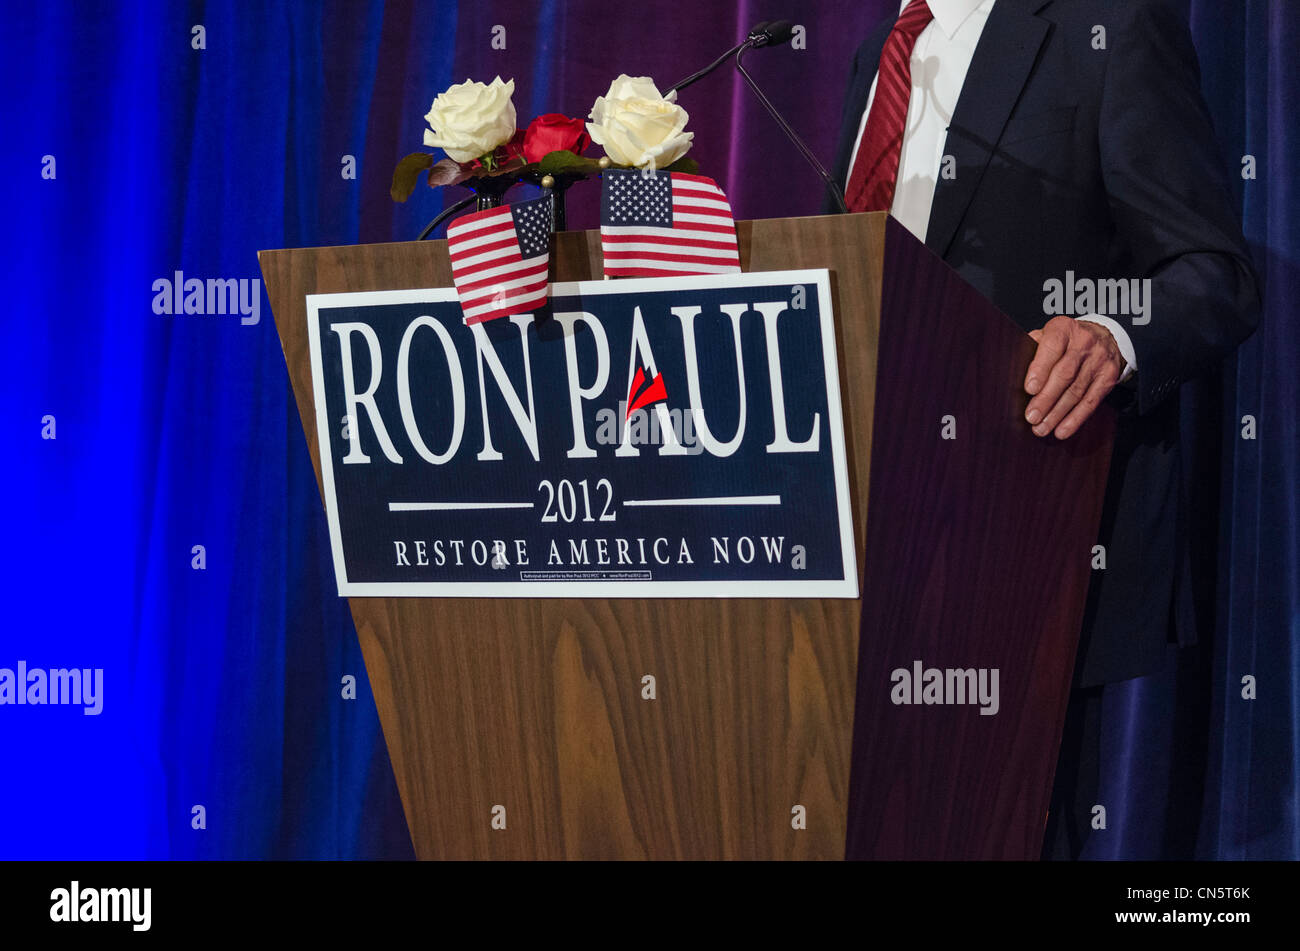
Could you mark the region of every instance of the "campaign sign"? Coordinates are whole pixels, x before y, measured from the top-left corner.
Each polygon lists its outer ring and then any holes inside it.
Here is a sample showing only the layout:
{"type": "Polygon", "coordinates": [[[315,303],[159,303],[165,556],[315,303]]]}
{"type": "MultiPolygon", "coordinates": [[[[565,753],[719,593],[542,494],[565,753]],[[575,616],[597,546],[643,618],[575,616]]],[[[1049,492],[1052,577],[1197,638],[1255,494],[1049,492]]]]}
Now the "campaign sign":
{"type": "Polygon", "coordinates": [[[324,494],[339,591],[341,596],[568,597],[857,597],[858,590],[828,271],[803,271],[552,284],[550,306],[540,312],[466,326],[452,288],[313,295],[306,297],[324,494]]]}

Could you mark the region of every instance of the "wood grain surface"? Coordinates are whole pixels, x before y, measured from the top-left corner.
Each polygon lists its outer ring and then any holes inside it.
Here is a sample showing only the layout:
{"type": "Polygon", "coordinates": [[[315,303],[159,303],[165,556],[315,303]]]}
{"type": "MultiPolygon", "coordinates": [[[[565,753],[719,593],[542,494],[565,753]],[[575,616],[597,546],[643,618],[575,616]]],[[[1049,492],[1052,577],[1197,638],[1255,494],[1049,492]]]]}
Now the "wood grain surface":
{"type": "Polygon", "coordinates": [[[1024,421],[1023,380],[1035,346],[1023,332],[892,219],[888,223],[869,524],[863,586],[863,610],[847,857],[881,859],[1038,859],[1099,521],[1115,421],[1107,403],[1068,441],[1035,438],[1024,421]],[[894,703],[892,671],[911,668],[918,659],[925,668],[998,670],[998,713],[982,716],[977,705],[910,705],[894,703]],[[942,439],[945,416],[952,416],[954,438],[942,439]]]}
{"type": "MultiPolygon", "coordinates": [[[[351,607],[416,852],[422,858],[751,858],[842,858],[844,849],[859,612],[858,600],[682,599],[678,600],[352,598],[351,607]],[[791,808],[798,803],[808,810],[807,830],[791,829],[791,808]],[[493,805],[506,806],[507,829],[495,832],[489,824],[493,805]],[[658,700],[640,699],[641,677],[657,677],[658,700]]],[[[738,222],[742,267],[755,271],[831,267],[841,373],[847,446],[854,499],[865,499],[869,470],[884,215],[738,222]]],[[[312,293],[448,286],[451,282],[445,241],[261,252],[260,259],[317,477],[321,482],[303,298],[312,293]]],[[[585,232],[556,235],[552,274],[557,282],[601,277],[599,234],[585,232]]],[[[854,505],[855,545],[861,560],[866,505],[854,505]]]]}
{"type": "MultiPolygon", "coordinates": [[[[1061,447],[1037,441],[1019,419],[1024,403],[1016,388],[1032,349],[1028,338],[901,229],[880,214],[738,222],[743,269],[831,268],[857,554],[866,571],[863,600],[689,599],[672,600],[352,598],[351,607],[416,851],[421,858],[836,859],[850,857],[1007,857],[1032,852],[1054,760],[1105,474],[1110,435],[1104,418],[1061,447]],[[894,706],[888,702],[888,671],[914,655],[939,666],[1004,664],[1002,712],[981,718],[973,708],[894,706]],[[883,285],[889,366],[877,394],[877,349],[887,242],[891,275],[883,285]],[[940,440],[939,408],[958,416],[957,445],[940,440]],[[658,700],[639,699],[644,674],[658,678],[658,700]],[[807,830],[791,829],[791,808],[807,809],[807,830]],[[494,805],[507,809],[507,830],[490,828],[494,805]]],[[[262,252],[260,259],[319,484],[320,474],[303,298],[312,293],[447,286],[451,280],[444,241],[262,252]]],[[[598,232],[557,234],[553,251],[554,281],[601,277],[598,232]]]]}

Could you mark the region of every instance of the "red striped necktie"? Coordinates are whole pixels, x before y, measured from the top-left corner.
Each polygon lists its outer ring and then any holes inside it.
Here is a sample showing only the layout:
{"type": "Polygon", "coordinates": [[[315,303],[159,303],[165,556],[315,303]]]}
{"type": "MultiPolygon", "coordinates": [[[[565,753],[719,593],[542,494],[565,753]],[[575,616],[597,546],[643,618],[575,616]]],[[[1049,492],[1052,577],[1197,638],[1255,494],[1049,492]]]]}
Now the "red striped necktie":
{"type": "Polygon", "coordinates": [[[847,201],[850,212],[891,210],[911,92],[910,58],[917,38],[934,17],[925,0],[913,0],[898,18],[883,47],[872,105],[848,184],[847,201]]]}

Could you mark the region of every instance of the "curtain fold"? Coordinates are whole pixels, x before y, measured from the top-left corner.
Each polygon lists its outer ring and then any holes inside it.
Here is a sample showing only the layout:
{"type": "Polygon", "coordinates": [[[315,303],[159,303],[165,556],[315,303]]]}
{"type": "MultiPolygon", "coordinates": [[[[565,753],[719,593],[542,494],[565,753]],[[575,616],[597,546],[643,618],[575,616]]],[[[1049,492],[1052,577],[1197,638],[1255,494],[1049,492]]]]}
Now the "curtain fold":
{"type": "MultiPolygon", "coordinates": [[[[0,747],[23,780],[0,785],[0,815],[24,817],[0,838],[0,856],[60,858],[409,858],[411,849],[347,604],[336,596],[325,520],[267,300],[259,294],[260,319],[156,313],[155,282],[177,277],[258,280],[258,249],[411,239],[448,197],[422,187],[401,206],[387,196],[391,171],[403,154],[422,150],[423,115],[437,92],[465,79],[515,78],[520,121],[551,110],[583,118],[618,73],[653,76],[663,88],[710,61],[770,9],[719,0],[615,6],[604,0],[528,2],[95,2],[52,0],[5,10],[0,69],[11,102],[0,166],[7,189],[5,329],[15,361],[0,383],[0,423],[11,465],[9,539],[1,557],[18,609],[0,633],[0,665],[104,668],[105,712],[24,709],[0,715],[0,747]],[[357,677],[357,699],[343,699],[345,676],[357,677]]],[[[1116,689],[1107,706],[1102,794],[1111,822],[1089,851],[1095,858],[1300,858],[1297,805],[1300,603],[1297,526],[1300,249],[1296,126],[1298,6],[1285,0],[1185,1],[1226,163],[1236,168],[1253,155],[1257,177],[1236,181],[1245,227],[1265,282],[1262,327],[1221,374],[1186,389],[1184,403],[1202,644],[1171,656],[1167,672],[1116,689]]],[[[693,157],[724,186],[739,219],[817,213],[820,183],[728,67],[680,94],[696,136],[693,157]]],[[[780,110],[829,165],[853,50],[896,0],[816,1],[789,7],[803,29],[798,45],[753,52],[748,66],[780,110]]],[[[595,226],[599,189],[589,184],[570,193],[570,227],[595,226]]]]}

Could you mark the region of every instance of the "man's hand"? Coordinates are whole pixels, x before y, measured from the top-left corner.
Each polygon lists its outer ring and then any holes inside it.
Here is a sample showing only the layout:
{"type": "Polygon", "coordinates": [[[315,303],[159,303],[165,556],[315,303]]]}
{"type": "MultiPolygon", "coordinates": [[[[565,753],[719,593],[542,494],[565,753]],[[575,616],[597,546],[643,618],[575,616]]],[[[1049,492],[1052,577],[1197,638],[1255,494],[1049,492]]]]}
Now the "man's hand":
{"type": "Polygon", "coordinates": [[[1060,316],[1049,321],[1042,329],[1030,332],[1038,347],[1025,378],[1025,391],[1033,397],[1028,404],[1025,415],[1035,435],[1044,436],[1053,431],[1058,439],[1065,439],[1074,434],[1116,384],[1124,369],[1125,361],[1112,335],[1102,324],[1060,316]]]}

